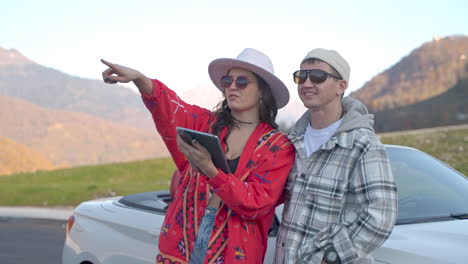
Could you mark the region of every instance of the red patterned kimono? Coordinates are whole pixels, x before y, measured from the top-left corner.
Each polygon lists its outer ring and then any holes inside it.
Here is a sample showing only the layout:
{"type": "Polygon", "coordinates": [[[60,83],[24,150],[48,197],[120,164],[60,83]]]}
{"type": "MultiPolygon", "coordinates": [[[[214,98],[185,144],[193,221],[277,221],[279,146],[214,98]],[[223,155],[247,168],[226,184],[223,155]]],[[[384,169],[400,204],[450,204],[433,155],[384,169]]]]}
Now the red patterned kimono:
{"type": "MultiPolygon", "coordinates": [[[[222,200],[216,217],[208,247],[205,263],[262,263],[266,251],[268,232],[274,218],[274,209],[281,194],[294,161],[294,148],[285,135],[263,123],[259,124],[248,140],[240,158],[236,172],[227,174],[220,170],[214,178],[210,179],[191,168],[185,157],[178,149],[176,141],[176,126],[207,132],[215,120],[214,114],[209,110],[185,103],[171,90],[157,80],[153,80],[154,89],[153,95],[142,95],[143,101],[151,113],[157,129],[170,152],[177,167],[183,175],[176,190],[174,201],[169,206],[163,225],[159,240],[159,254],[155,263],[188,263],[201,220],[210,198],[210,190],[218,195],[222,200]]],[[[223,143],[227,132],[226,128],[220,132],[220,138],[223,143]]]]}

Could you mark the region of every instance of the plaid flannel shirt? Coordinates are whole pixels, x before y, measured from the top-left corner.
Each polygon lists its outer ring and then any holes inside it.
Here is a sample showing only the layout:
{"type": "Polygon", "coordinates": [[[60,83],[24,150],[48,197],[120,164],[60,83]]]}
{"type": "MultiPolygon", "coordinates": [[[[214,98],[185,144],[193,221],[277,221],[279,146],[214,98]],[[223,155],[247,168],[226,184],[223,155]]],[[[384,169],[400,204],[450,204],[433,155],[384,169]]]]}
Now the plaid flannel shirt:
{"type": "Polygon", "coordinates": [[[363,105],[355,99],[345,98],[342,103],[346,113],[340,126],[333,136],[308,158],[305,153],[304,132],[309,123],[310,112],[306,112],[297,123],[295,129],[288,135],[296,148],[296,160],[288,180],[282,221],[277,241],[275,263],[321,263],[326,247],[333,246],[337,252],[342,263],[374,263],[373,258],[369,253],[384,242],[390,234],[396,221],[397,213],[397,191],[387,155],[384,147],[372,129],[372,119],[363,105]],[[361,109],[352,115],[359,118],[348,118],[351,103],[361,109]],[[340,127],[353,125],[357,128],[340,132],[340,127]],[[363,122],[369,124],[358,127],[363,122]]]}

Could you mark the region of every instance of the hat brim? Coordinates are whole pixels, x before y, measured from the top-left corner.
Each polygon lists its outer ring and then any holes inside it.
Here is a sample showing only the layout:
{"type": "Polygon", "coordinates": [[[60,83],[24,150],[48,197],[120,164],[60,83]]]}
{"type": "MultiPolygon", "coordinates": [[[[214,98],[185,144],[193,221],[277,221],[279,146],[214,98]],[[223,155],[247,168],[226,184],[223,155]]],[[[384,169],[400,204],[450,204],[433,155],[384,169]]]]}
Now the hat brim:
{"type": "Polygon", "coordinates": [[[221,76],[226,75],[231,68],[240,68],[245,69],[251,71],[255,73],[265,80],[265,81],[270,87],[278,108],[279,109],[283,107],[288,103],[289,99],[289,92],[287,88],[281,80],[274,75],[268,71],[262,68],[252,64],[242,61],[236,59],[228,58],[223,58],[214,60],[210,63],[208,69],[210,78],[217,88],[222,92],[224,92],[224,89],[221,85],[221,76]]]}

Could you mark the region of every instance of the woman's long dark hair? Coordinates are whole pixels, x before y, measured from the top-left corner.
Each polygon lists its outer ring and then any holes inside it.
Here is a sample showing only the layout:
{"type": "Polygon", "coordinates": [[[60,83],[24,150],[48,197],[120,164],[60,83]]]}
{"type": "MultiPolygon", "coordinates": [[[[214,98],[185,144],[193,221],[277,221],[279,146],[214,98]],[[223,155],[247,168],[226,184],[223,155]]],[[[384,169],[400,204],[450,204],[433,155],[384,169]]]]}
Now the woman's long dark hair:
{"type": "MultiPolygon", "coordinates": [[[[259,114],[260,122],[265,122],[274,128],[279,128],[275,120],[278,110],[276,102],[274,98],[270,87],[263,78],[253,72],[258,83],[258,86],[260,90],[261,94],[259,114]]],[[[214,111],[216,117],[216,121],[211,127],[211,132],[214,134],[219,136],[219,133],[223,127],[228,126],[227,137],[230,133],[232,129],[235,124],[230,110],[227,103],[227,99],[226,98],[218,104],[214,111]]]]}

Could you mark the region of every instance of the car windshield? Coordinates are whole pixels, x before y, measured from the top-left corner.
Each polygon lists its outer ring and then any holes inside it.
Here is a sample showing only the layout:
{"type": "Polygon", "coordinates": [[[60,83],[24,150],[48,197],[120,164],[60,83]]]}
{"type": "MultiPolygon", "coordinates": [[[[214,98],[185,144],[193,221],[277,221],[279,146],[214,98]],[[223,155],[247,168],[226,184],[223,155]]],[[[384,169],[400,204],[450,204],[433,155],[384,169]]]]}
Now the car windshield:
{"type": "Polygon", "coordinates": [[[155,213],[160,213],[164,214],[166,211],[169,204],[172,200],[169,191],[165,190],[164,191],[160,191],[140,193],[128,195],[121,198],[118,202],[127,206],[155,213]]]}
{"type": "Polygon", "coordinates": [[[398,219],[397,224],[405,224],[453,219],[464,219],[468,213],[468,179],[464,176],[438,160],[420,151],[408,148],[387,147],[387,152],[391,161],[392,170],[397,184],[399,200],[398,205],[398,219]]]}

